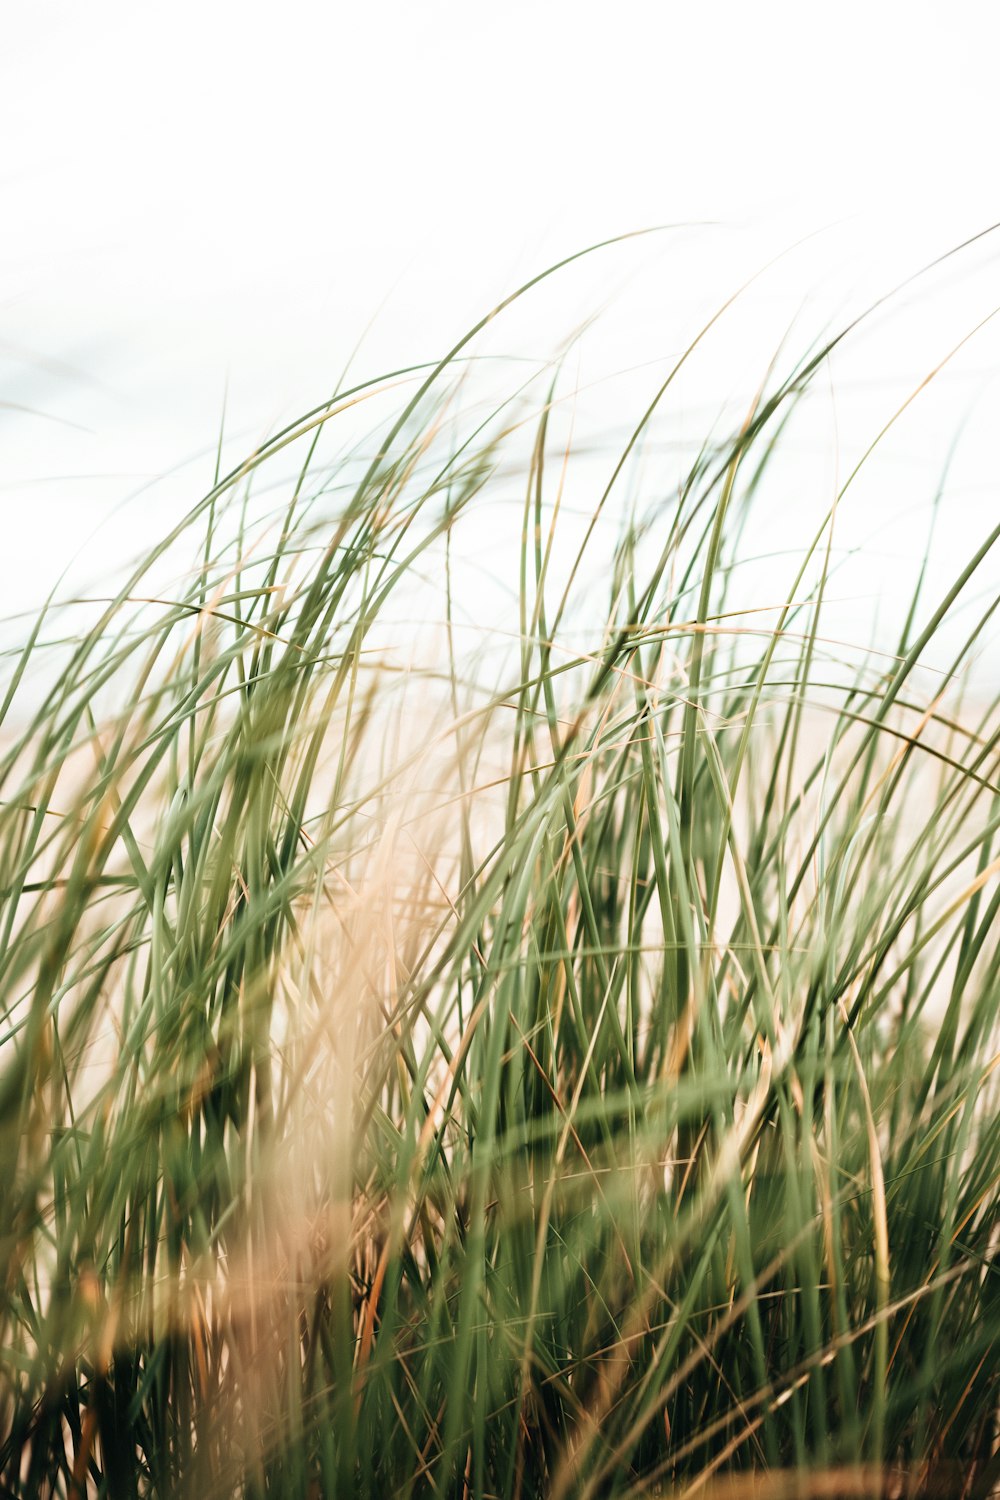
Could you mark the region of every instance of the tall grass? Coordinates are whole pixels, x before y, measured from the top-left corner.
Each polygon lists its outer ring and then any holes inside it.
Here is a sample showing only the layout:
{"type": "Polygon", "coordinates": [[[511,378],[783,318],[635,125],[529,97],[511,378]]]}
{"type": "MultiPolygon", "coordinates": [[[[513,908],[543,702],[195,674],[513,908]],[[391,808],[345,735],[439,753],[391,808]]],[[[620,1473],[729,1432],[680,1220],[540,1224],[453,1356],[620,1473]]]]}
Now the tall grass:
{"type": "Polygon", "coordinates": [[[0,1221],[3,1486],[11,1496],[535,1496],[989,1494],[997,1483],[1000,1151],[997,926],[1000,897],[1000,718],[962,683],[996,600],[968,620],[949,672],[930,677],[921,666],[1000,531],[970,541],[968,566],[940,598],[918,587],[895,640],[851,653],[823,634],[835,505],[787,571],[787,603],[769,612],[738,596],[759,490],[834,339],[783,371],[777,361],[732,437],[706,439],[675,494],[643,488],[641,453],[672,376],[607,466],[608,485],[583,519],[553,427],[568,379],[556,365],[488,409],[462,403],[471,334],[440,364],[339,393],[226,475],[105,602],[49,604],[8,660],[0,797],[0,1221]],[[518,482],[521,499],[496,555],[513,558],[511,633],[469,629],[469,544],[483,507],[518,482]],[[337,425],[364,400],[382,402],[373,441],[325,455],[337,425]]]}

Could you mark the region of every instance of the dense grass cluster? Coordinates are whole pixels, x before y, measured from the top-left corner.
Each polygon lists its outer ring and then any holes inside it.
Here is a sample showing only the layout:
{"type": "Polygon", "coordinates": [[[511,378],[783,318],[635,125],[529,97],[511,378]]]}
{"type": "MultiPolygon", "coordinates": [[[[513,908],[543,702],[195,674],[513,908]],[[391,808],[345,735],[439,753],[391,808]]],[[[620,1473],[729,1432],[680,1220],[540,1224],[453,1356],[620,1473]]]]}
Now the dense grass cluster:
{"type": "Polygon", "coordinates": [[[920,665],[996,535],[972,540],[968,568],[941,599],[917,594],[894,642],[854,654],[824,638],[830,516],[789,571],[785,606],[763,613],[734,595],[758,492],[783,431],[831,346],[769,376],[733,437],[705,442],[675,494],[633,486],[610,549],[605,525],[672,379],[663,382],[566,552],[566,458],[551,441],[559,370],[491,412],[461,410],[463,342],[441,365],[336,395],[218,482],[108,602],[50,605],[9,660],[0,793],[0,1474],[8,1495],[609,1497],[630,1495],[989,1494],[997,1481],[998,1360],[1000,716],[961,683],[996,601],[971,617],[950,672],[931,677],[920,665]],[[513,631],[478,641],[463,624],[453,550],[515,473],[521,488],[513,631]],[[322,458],[339,417],[367,398],[398,402],[373,444],[322,458]]]}

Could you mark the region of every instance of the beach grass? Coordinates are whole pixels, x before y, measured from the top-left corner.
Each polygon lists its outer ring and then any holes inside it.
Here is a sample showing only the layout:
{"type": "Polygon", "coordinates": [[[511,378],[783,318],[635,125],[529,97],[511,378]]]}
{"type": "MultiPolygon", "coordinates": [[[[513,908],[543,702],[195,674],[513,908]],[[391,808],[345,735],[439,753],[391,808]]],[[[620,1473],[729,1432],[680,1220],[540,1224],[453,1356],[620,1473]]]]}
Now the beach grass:
{"type": "MultiPolygon", "coordinates": [[[[859,471],[843,475],[773,602],[740,591],[742,560],[774,543],[755,534],[755,507],[795,416],[844,333],[772,365],[732,431],[708,433],[671,493],[643,481],[642,454],[686,353],[660,379],[581,510],[561,404],[572,380],[559,359],[488,404],[465,400],[470,357],[490,315],[441,361],[338,392],[238,464],[102,599],[49,601],[6,653],[0,774],[0,1474],[6,1496],[372,1497],[990,1495],[998,1484],[1000,1119],[1000,713],[969,667],[998,601],[970,595],[1000,528],[969,539],[966,568],[937,594],[922,575],[891,635],[850,647],[823,631],[835,518],[859,471]],[[508,617],[479,630],[469,569],[479,516],[499,493],[508,617]],[[956,644],[943,670],[926,667],[946,628],[956,644]],[[344,425],[377,411],[364,440],[344,425]]],[[[545,276],[514,295],[543,298],[545,276]]]]}

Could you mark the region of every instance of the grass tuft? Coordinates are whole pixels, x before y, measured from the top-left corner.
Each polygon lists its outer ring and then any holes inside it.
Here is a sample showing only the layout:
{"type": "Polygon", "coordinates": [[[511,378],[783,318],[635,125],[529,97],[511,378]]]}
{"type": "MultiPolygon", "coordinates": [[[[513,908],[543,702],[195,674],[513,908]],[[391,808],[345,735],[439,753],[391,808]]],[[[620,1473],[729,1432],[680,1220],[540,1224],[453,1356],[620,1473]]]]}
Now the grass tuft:
{"type": "Polygon", "coordinates": [[[938,599],[920,578],[896,639],[854,651],[824,632],[836,514],[854,470],[805,550],[771,562],[786,603],[742,585],[760,496],[815,378],[850,327],[787,368],[778,356],[733,433],[708,437],[669,492],[650,477],[647,451],[684,353],[591,490],[575,465],[566,359],[486,403],[467,358],[492,313],[438,363],[339,392],[226,474],[105,600],[49,602],[7,661],[0,763],[0,1470],[6,1495],[511,1497],[988,1495],[997,1487],[1000,1149],[997,916],[1000,905],[1000,719],[968,672],[997,604],[968,594],[1000,528],[970,546],[968,564],[938,599]],[[958,617],[964,634],[944,674],[923,665],[958,617]],[[485,525],[508,596],[478,574],[485,525]]]}

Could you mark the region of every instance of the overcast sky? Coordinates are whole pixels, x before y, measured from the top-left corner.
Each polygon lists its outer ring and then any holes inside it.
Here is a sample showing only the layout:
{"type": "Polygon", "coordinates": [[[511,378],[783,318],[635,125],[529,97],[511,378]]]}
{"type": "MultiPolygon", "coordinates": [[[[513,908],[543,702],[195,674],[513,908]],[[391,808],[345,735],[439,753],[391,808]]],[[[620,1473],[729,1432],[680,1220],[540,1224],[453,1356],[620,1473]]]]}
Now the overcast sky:
{"type": "MultiPolygon", "coordinates": [[[[436,355],[465,324],[537,267],[590,241],[651,224],[706,221],[718,227],[656,252],[655,286],[616,327],[613,360],[641,359],[675,348],[686,316],[724,300],[751,268],[810,234],[760,293],[776,337],[807,295],[837,301],[882,289],[1000,216],[996,7],[982,3],[659,3],[370,1],[365,3],[184,1],[168,6],[35,1],[7,7],[0,65],[0,168],[4,232],[0,242],[0,502],[4,505],[7,605],[28,603],[120,500],[213,443],[228,381],[230,441],[248,446],[276,421],[323,398],[373,314],[362,357],[365,372],[436,355]]],[[[980,255],[966,284],[932,282],[916,325],[897,328],[878,358],[905,382],[1000,300],[999,262],[980,255]]],[[[130,509],[148,528],[205,486],[197,460],[178,481],[147,491],[130,509]]],[[[999,344],[986,333],[962,366],[967,382],[996,367],[999,344]]],[[[602,295],[635,261],[610,262],[577,295],[602,295]]],[[[764,325],[751,319],[736,337],[752,341],[764,325]]],[[[947,401],[927,423],[955,420],[947,401]]],[[[745,350],[763,363],[768,345],[745,350]]],[[[540,313],[536,339],[550,335],[540,313]]]]}

